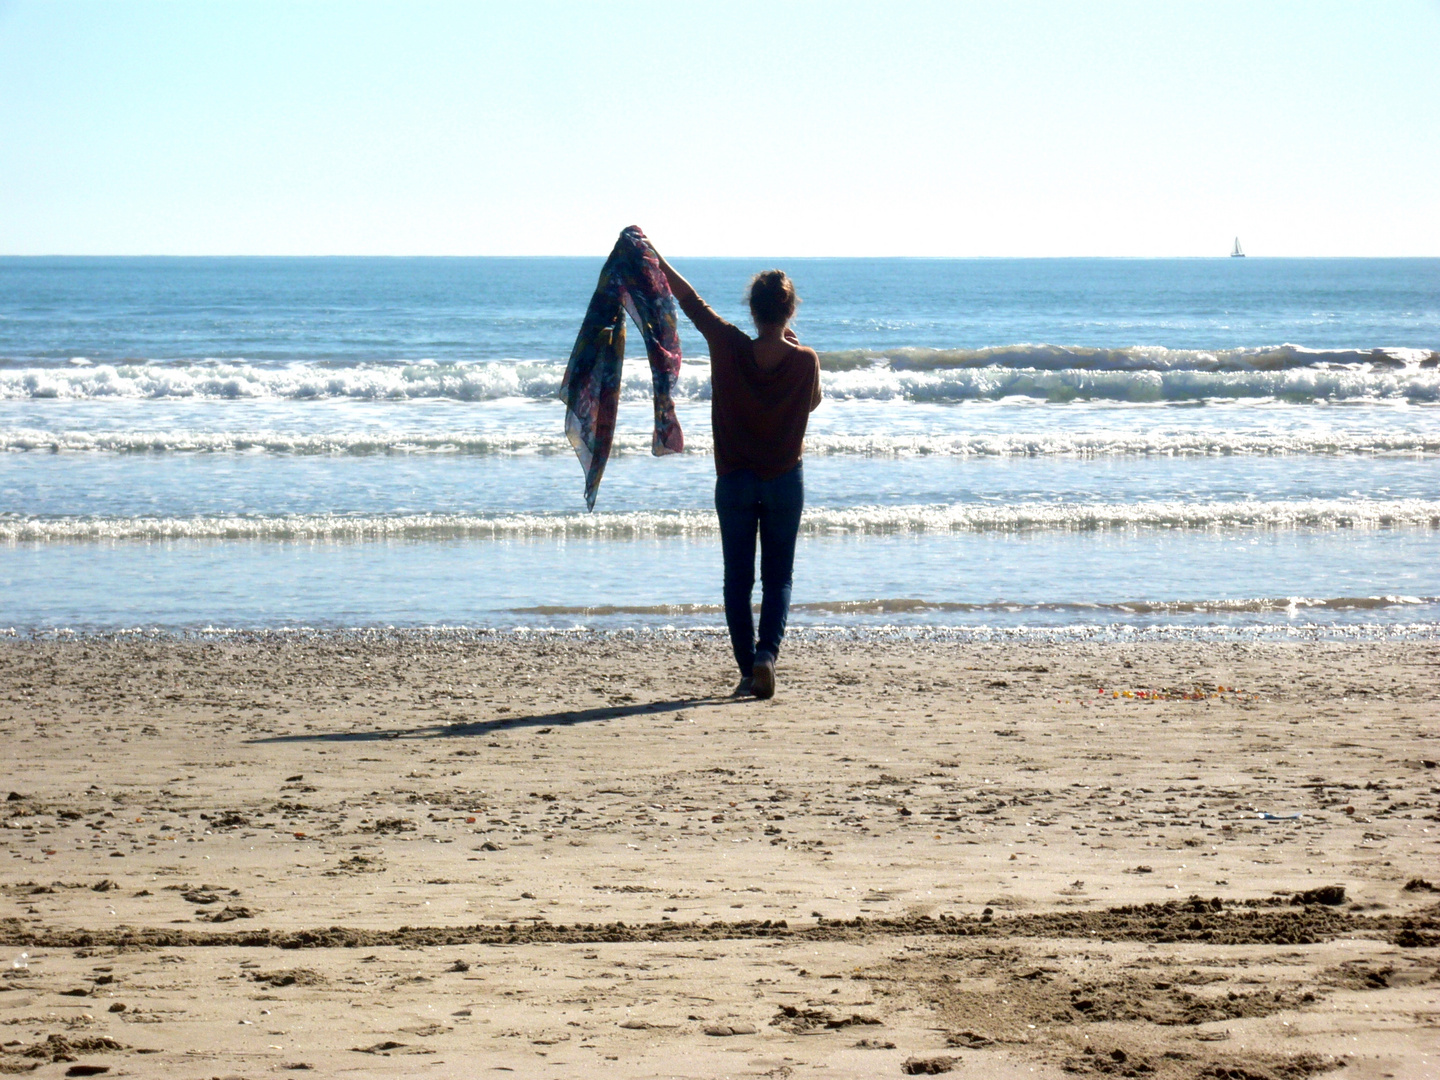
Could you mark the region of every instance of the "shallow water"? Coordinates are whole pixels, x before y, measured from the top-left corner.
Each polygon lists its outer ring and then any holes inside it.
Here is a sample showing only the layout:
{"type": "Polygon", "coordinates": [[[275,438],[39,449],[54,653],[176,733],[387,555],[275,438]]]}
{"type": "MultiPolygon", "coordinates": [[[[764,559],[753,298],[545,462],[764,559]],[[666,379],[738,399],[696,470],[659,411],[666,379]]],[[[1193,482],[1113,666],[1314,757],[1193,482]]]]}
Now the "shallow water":
{"type": "MultiPolygon", "coordinates": [[[[619,435],[594,516],[584,513],[579,468],[563,437],[556,388],[600,260],[0,259],[0,624],[18,629],[239,626],[718,626],[718,565],[704,344],[682,323],[686,356],[678,408],[690,451],[664,460],[649,456],[648,370],[631,356],[619,435]]],[[[790,267],[805,299],[798,331],[821,350],[826,403],[814,414],[806,450],[807,509],[797,563],[795,626],[997,627],[1376,628],[1440,624],[1440,365],[1440,260],[1253,260],[801,260],[790,267]]],[[[738,296],[758,261],[694,260],[682,267],[725,316],[740,320],[738,296]]]]}

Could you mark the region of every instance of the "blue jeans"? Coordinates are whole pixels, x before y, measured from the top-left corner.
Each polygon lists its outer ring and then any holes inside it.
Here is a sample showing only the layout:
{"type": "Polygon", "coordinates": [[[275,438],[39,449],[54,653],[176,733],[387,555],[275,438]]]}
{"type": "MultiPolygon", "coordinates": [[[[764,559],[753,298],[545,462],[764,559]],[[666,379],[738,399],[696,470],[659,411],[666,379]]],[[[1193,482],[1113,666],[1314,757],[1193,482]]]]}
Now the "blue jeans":
{"type": "Polygon", "coordinates": [[[797,464],[791,471],[769,480],[762,480],[751,470],[738,470],[717,478],[715,500],[721,533],[724,568],[724,596],[726,619],[735,658],[743,677],[751,677],[757,651],[778,656],[788,617],[795,546],[804,501],[802,464],[797,464]],[[754,583],[757,528],[761,547],[760,572],[763,593],[757,642],[750,602],[754,583]]]}

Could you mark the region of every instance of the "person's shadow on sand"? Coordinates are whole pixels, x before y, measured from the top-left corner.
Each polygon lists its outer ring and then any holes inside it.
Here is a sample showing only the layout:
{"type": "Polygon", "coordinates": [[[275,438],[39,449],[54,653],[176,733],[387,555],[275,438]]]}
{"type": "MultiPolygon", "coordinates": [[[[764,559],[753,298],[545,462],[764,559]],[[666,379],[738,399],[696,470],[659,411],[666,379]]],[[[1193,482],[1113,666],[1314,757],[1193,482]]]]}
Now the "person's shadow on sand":
{"type": "Polygon", "coordinates": [[[396,728],[282,735],[246,740],[251,744],[306,742],[359,742],[401,739],[468,738],[511,729],[545,726],[568,726],[611,719],[672,713],[688,708],[711,707],[742,703],[753,699],[732,697],[702,697],[620,706],[610,706],[527,715],[499,717],[493,720],[434,724],[410,728],[396,728]]]}

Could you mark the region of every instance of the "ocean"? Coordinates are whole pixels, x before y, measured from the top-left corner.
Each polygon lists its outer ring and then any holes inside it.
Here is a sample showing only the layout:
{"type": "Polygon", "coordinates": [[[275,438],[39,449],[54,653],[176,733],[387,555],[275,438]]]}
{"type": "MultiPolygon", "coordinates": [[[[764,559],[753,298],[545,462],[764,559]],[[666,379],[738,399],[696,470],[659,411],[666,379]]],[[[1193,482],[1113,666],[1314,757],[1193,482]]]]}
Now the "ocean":
{"type": "MultiPolygon", "coordinates": [[[[15,632],[461,628],[514,631],[717,629],[723,625],[705,343],[681,318],[685,358],[677,403],[688,452],[651,457],[648,365],[633,333],[618,438],[593,514],[585,511],[581,469],[564,436],[558,383],[603,258],[0,258],[0,629],[15,632]]],[[[797,558],[791,626],[801,633],[880,632],[990,636],[1436,636],[1440,624],[1440,259],[938,260],[879,259],[676,259],[672,260],[722,315],[747,328],[743,296],[750,274],[776,264],[791,273],[802,299],[796,331],[821,353],[826,400],[812,416],[805,457],[807,507],[797,558]]]]}

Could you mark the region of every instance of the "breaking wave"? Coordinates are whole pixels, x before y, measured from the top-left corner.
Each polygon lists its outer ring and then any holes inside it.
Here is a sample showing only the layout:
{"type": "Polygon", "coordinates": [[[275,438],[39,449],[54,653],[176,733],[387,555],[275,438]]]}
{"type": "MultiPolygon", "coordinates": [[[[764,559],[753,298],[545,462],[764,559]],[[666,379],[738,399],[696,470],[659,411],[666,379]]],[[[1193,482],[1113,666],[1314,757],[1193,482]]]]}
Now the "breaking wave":
{"type": "Polygon", "coordinates": [[[1309,349],[1292,344],[1218,350],[1172,349],[1156,346],[1135,346],[1115,349],[1034,344],[1017,344],[979,349],[904,348],[884,350],[862,349],[821,353],[822,366],[827,370],[849,370],[883,361],[895,370],[931,370],[955,368],[998,368],[1042,370],[1127,371],[1280,371],[1298,368],[1372,367],[1390,369],[1440,367],[1440,351],[1409,348],[1341,349],[1309,349]]]}
{"type": "Polygon", "coordinates": [[[925,369],[879,365],[831,373],[823,381],[825,394],[841,399],[904,400],[940,403],[1020,397],[1058,403],[1093,400],[1142,403],[1189,402],[1211,400],[1257,399],[1296,402],[1393,399],[1421,403],[1440,402],[1440,369],[1416,368],[1374,370],[1360,367],[1304,367],[1281,370],[1218,371],[1195,369],[1050,369],[999,367],[941,367],[925,369]]]}
{"type": "MultiPolygon", "coordinates": [[[[710,537],[719,534],[714,512],[696,511],[642,511],[621,513],[469,515],[458,514],[145,517],[24,517],[0,515],[0,542],[48,543],[86,541],[165,541],[174,540],[325,541],[477,539],[587,539],[624,540],[664,537],[710,537]]],[[[1200,529],[1237,528],[1273,530],[1324,529],[1440,528],[1440,500],[1321,499],[1288,501],[974,504],[806,509],[800,532],[808,536],[962,532],[1108,531],[1132,529],[1200,529]]]]}
{"type": "MultiPolygon", "coordinates": [[[[1394,399],[1428,403],[1440,401],[1440,353],[1419,349],[1307,350],[1294,345],[1211,351],[1143,347],[1099,349],[1038,345],[1015,345],[977,350],[911,348],[881,351],[826,352],[821,358],[825,392],[835,398],[945,402],[1021,397],[1050,401],[1090,400],[1160,402],[1217,399],[1275,399],[1289,401],[1394,399]]],[[[557,393],[564,368],[563,361],[370,362],[347,364],[308,362],[250,364],[240,360],[92,362],[77,358],[66,365],[0,360],[0,400],[59,399],[364,401],[550,399],[557,393]]],[[[683,400],[709,400],[709,363],[689,358],[682,369],[676,396],[683,400]]],[[[650,394],[649,371],[643,359],[632,357],[625,369],[622,394],[626,400],[646,400],[650,394]]]]}
{"type": "MultiPolygon", "coordinates": [[[[175,399],[390,400],[445,399],[461,401],[483,401],[507,398],[551,398],[557,394],[564,368],[561,364],[538,362],[359,363],[345,366],[327,363],[253,364],[241,361],[143,362],[17,367],[0,364],[0,399],[175,399]]],[[[627,364],[626,391],[649,384],[638,369],[645,365],[627,364]]],[[[691,371],[688,381],[708,385],[708,371],[703,379],[691,371]]]]}

